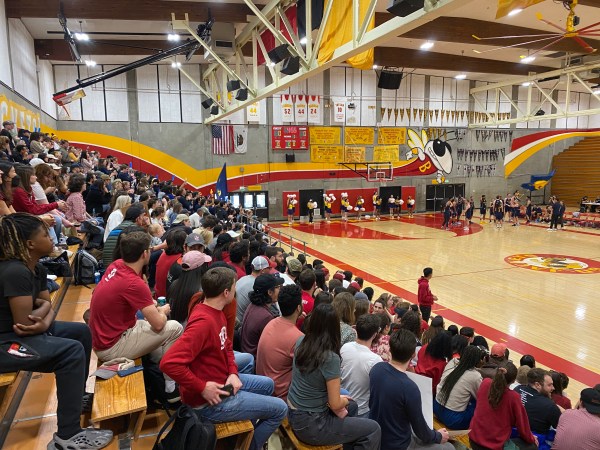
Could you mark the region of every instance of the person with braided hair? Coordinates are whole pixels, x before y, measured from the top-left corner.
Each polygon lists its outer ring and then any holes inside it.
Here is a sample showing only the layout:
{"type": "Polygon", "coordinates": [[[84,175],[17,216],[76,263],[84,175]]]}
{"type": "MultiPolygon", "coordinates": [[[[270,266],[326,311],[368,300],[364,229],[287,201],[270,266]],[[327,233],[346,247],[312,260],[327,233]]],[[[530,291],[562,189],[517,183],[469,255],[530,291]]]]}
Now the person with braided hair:
{"type": "Polygon", "coordinates": [[[58,406],[57,411],[58,429],[47,449],[99,449],[108,445],[112,439],[112,431],[80,427],[80,417],[85,402],[91,409],[91,397],[84,390],[88,375],[91,351],[91,336],[89,328],[85,324],[55,321],[55,313],[52,309],[46,281],[48,271],[39,263],[39,259],[49,254],[54,247],[47,227],[41,219],[28,213],[16,213],[0,218],[0,315],[0,372],[5,373],[23,370],[56,374],[58,406]]]}
{"type": "Polygon", "coordinates": [[[458,363],[453,359],[445,366],[440,382],[437,387],[437,394],[434,399],[433,406],[434,413],[439,420],[445,424],[448,428],[457,430],[468,429],[474,412],[477,393],[482,381],[482,376],[476,369],[480,365],[483,355],[477,346],[467,346],[462,352],[458,363]]]}
{"type": "Polygon", "coordinates": [[[487,378],[483,380],[477,395],[477,403],[472,421],[471,420],[469,438],[472,450],[502,450],[509,441],[514,426],[519,433],[520,438],[511,440],[515,447],[522,450],[537,449],[538,439],[532,434],[527,414],[521,400],[520,395],[508,387],[515,381],[517,374],[517,368],[512,362],[506,361],[498,367],[493,379],[487,378]]]}

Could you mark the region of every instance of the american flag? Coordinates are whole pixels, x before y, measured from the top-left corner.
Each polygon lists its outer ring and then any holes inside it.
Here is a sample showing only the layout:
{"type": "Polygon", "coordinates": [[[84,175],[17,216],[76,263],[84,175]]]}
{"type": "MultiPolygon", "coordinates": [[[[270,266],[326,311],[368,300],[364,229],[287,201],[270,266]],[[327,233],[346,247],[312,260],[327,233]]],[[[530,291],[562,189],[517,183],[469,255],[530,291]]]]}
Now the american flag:
{"type": "Polygon", "coordinates": [[[212,137],[211,141],[212,151],[213,154],[222,155],[228,155],[234,152],[234,139],[233,126],[229,125],[211,125],[211,133],[212,137]]]}

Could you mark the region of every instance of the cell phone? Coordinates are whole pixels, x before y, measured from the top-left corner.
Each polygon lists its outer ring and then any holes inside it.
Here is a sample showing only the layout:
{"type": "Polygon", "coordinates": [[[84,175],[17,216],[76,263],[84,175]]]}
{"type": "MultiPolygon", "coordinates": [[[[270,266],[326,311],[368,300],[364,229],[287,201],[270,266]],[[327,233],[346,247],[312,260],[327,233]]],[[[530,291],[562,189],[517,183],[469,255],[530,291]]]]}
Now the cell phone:
{"type": "Polygon", "coordinates": [[[234,389],[232,385],[233,384],[228,384],[224,386],[220,389],[229,393],[230,394],[226,395],[220,394],[220,398],[223,399],[234,395],[234,389]]]}
{"type": "Polygon", "coordinates": [[[143,370],[143,366],[141,365],[137,365],[128,369],[122,370],[118,370],[117,373],[120,377],[124,377],[129,375],[143,370]]]}

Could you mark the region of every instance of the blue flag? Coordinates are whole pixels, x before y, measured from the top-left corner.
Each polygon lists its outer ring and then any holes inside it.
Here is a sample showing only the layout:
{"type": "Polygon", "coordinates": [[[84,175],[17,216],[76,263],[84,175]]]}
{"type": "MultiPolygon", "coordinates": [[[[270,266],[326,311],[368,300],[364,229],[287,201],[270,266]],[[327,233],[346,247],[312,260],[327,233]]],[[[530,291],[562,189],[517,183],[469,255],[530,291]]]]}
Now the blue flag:
{"type": "Polygon", "coordinates": [[[525,183],[520,186],[526,189],[532,191],[543,189],[549,182],[555,173],[555,169],[549,173],[542,175],[531,175],[530,183],[525,183]]]}
{"type": "Polygon", "coordinates": [[[225,162],[216,183],[216,193],[215,197],[220,200],[227,200],[228,196],[227,179],[226,168],[226,164],[225,162]]]}

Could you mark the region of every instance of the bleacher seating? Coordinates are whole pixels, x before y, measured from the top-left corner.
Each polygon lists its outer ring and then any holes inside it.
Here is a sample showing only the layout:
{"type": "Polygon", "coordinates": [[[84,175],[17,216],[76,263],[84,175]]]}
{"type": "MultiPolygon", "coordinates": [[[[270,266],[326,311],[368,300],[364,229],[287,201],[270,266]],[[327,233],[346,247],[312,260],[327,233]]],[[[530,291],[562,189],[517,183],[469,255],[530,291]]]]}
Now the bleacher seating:
{"type": "Polygon", "coordinates": [[[279,429],[283,435],[287,437],[291,442],[294,449],[299,450],[335,450],[342,449],[342,444],[333,445],[329,446],[312,446],[304,443],[298,440],[293,431],[286,417],[282,423],[279,429]]]}

